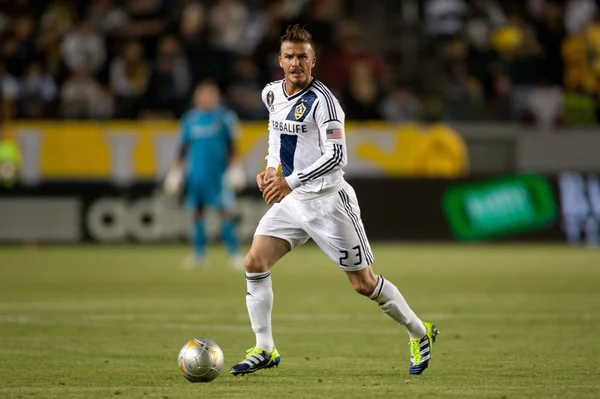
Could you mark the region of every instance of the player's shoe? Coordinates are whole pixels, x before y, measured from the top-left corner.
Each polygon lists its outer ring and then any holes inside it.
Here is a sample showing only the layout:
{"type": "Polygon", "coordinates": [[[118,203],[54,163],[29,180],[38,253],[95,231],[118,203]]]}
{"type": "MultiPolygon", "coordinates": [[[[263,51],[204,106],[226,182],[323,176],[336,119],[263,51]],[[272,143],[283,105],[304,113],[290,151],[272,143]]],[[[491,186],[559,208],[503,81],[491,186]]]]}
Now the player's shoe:
{"type": "Polygon", "coordinates": [[[281,358],[275,346],[271,354],[266,353],[265,351],[257,347],[254,347],[247,350],[246,356],[245,360],[231,367],[230,372],[234,376],[252,373],[258,370],[276,367],[279,365],[281,358]]]}
{"type": "Polygon", "coordinates": [[[186,270],[198,270],[203,269],[205,265],[205,258],[194,254],[190,254],[183,260],[182,267],[186,270]]]}
{"type": "Polygon", "coordinates": [[[419,375],[428,367],[431,356],[431,352],[432,346],[436,339],[439,332],[436,327],[436,326],[428,322],[424,322],[426,329],[426,335],[419,339],[409,340],[410,352],[410,365],[409,374],[414,375],[419,375]]]}

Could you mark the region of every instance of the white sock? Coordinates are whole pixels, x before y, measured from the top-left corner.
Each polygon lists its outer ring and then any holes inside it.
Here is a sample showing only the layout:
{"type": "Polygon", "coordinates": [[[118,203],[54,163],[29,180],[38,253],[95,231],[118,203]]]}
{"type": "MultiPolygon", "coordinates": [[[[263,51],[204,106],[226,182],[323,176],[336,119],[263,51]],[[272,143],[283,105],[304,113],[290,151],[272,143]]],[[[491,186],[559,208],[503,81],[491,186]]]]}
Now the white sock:
{"type": "Polygon", "coordinates": [[[248,312],[251,322],[252,328],[256,336],[256,347],[263,349],[266,353],[272,353],[274,346],[271,324],[271,315],[273,304],[273,293],[272,288],[271,271],[263,273],[246,273],[247,285],[247,290],[246,301],[248,312]]]}
{"type": "Polygon", "coordinates": [[[379,275],[379,279],[374,292],[368,297],[378,303],[381,309],[393,319],[407,328],[410,339],[418,339],[423,337],[426,333],[426,329],[423,323],[410,308],[406,301],[394,284],[384,279],[382,275],[379,275]]]}

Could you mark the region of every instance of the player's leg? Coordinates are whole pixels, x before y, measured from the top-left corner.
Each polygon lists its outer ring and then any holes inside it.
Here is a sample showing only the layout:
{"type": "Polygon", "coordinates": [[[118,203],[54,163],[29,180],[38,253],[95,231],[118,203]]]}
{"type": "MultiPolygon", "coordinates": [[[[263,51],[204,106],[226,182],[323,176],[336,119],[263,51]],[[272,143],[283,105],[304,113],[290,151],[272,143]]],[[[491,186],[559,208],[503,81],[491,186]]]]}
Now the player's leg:
{"type": "Polygon", "coordinates": [[[234,375],[250,374],[261,369],[274,367],[279,365],[281,358],[275,346],[272,331],[271,315],[273,304],[273,296],[271,274],[270,268],[280,259],[291,250],[290,243],[283,239],[269,236],[255,235],[249,252],[245,258],[244,264],[246,271],[247,288],[246,299],[247,310],[256,339],[256,345],[247,351],[245,359],[231,368],[230,373],[234,375]]]}
{"type": "Polygon", "coordinates": [[[409,306],[405,299],[394,284],[380,275],[376,275],[370,265],[358,270],[344,270],[348,278],[356,292],[368,297],[379,305],[383,312],[400,324],[406,327],[409,337],[409,348],[411,356],[409,374],[421,374],[428,366],[431,355],[431,346],[435,342],[438,332],[436,327],[431,323],[421,321],[409,306]]]}
{"type": "Polygon", "coordinates": [[[230,371],[233,375],[248,374],[264,368],[268,368],[279,365],[280,356],[275,346],[272,333],[271,316],[273,304],[273,296],[271,274],[271,269],[273,265],[293,248],[306,242],[308,238],[307,233],[296,225],[292,212],[288,212],[285,204],[290,201],[286,199],[281,203],[274,205],[261,220],[257,229],[250,249],[244,260],[247,284],[246,303],[251,324],[256,336],[256,345],[248,350],[246,359],[232,367],[230,371]]]}
{"type": "Polygon", "coordinates": [[[237,222],[238,218],[235,194],[232,189],[225,185],[222,190],[219,203],[221,222],[221,238],[226,247],[227,252],[230,264],[234,268],[240,270],[244,270],[244,262],[240,250],[240,246],[237,231],[237,222]]]}
{"type": "Polygon", "coordinates": [[[376,275],[370,265],[358,270],[344,270],[350,282],[357,293],[368,297],[377,303],[383,311],[400,324],[406,327],[410,339],[415,339],[423,337],[426,333],[426,328],[424,324],[411,309],[406,301],[395,285],[381,275],[376,275]]]}
{"type": "Polygon", "coordinates": [[[258,235],[254,237],[250,250],[245,258],[244,264],[246,272],[247,287],[246,302],[249,316],[253,330],[256,336],[256,347],[263,349],[267,353],[273,352],[274,344],[272,333],[271,320],[271,315],[273,303],[273,296],[271,274],[270,268],[280,259],[291,250],[289,242],[279,238],[267,236],[258,235]]]}
{"type": "Polygon", "coordinates": [[[191,255],[186,258],[183,266],[189,269],[200,268],[204,266],[206,254],[206,245],[204,213],[204,197],[201,191],[190,186],[186,191],[186,208],[192,211],[192,228],[191,241],[192,251],[191,255]]]}
{"type": "MultiPolygon", "coordinates": [[[[411,345],[414,340],[418,341],[428,337],[428,333],[432,332],[433,328],[428,329],[427,324],[422,322],[412,310],[396,286],[381,275],[375,275],[371,266],[374,261],[371,249],[360,215],[360,210],[353,188],[348,185],[336,195],[326,198],[320,208],[327,210],[329,223],[322,225],[314,224],[314,228],[310,232],[313,239],[327,255],[345,271],[353,287],[358,293],[368,297],[377,303],[381,309],[395,321],[407,328],[411,345]]],[[[428,361],[424,353],[423,362],[428,361]]],[[[430,334],[432,342],[435,334],[430,334]]],[[[421,361],[418,357],[416,365],[421,361]]],[[[430,350],[430,344],[427,349],[430,350]]]]}

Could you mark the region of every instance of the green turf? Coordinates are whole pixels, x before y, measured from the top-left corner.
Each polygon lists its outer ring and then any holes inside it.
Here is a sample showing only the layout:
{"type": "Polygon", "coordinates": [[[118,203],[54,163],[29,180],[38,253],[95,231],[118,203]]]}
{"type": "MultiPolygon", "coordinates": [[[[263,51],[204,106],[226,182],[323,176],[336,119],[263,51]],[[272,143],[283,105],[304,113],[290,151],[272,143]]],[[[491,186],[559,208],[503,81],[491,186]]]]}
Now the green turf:
{"type": "Polygon", "coordinates": [[[0,398],[106,398],[115,396],[153,398],[319,398],[397,398],[600,398],[600,252],[549,246],[446,246],[376,245],[376,270],[395,282],[419,316],[436,323],[441,331],[430,368],[420,377],[408,377],[408,335],[369,300],[354,293],[341,271],[313,247],[299,248],[278,264],[273,273],[275,304],[273,313],[275,341],[282,356],[282,366],[246,377],[231,377],[226,368],[243,359],[245,350],[255,343],[245,309],[245,281],[242,273],[228,269],[221,248],[212,248],[208,270],[189,273],[179,269],[179,262],[186,252],[184,247],[128,247],[0,248],[0,398]],[[179,375],[176,360],[179,349],[189,338],[205,336],[212,338],[224,349],[226,370],[210,384],[191,384],[179,375]]]}

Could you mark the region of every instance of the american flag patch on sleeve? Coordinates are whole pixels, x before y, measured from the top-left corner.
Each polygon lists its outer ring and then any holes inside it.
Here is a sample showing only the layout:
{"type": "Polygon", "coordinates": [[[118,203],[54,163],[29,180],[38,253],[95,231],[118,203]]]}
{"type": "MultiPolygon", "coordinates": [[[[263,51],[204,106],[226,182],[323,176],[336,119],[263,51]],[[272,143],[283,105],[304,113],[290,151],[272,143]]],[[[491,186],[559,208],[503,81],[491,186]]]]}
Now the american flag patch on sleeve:
{"type": "Polygon", "coordinates": [[[326,135],[327,139],[339,139],[343,138],[343,129],[339,128],[335,128],[333,129],[327,129],[326,131],[326,135]]]}

